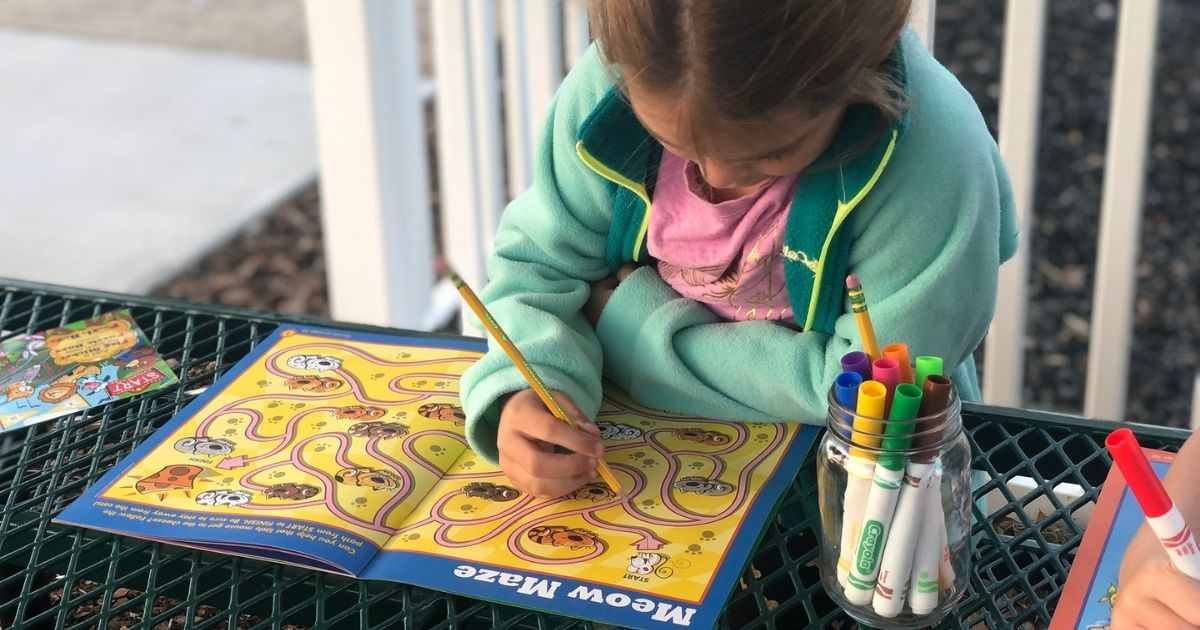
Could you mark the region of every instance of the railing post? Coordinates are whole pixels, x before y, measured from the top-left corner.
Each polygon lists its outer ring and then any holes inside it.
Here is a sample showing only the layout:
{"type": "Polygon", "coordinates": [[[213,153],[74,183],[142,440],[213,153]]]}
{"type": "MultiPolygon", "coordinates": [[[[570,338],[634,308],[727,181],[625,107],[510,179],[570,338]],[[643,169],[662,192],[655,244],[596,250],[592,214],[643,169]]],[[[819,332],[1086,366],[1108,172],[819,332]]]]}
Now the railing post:
{"type": "Polygon", "coordinates": [[[1029,258],[1028,245],[1036,178],[1036,164],[1045,10],[1044,0],[1008,0],[1006,12],[1001,89],[999,104],[999,146],[1010,175],[1017,217],[1019,245],[1015,254],[1000,270],[996,311],[988,336],[985,356],[983,396],[988,404],[1017,407],[1022,404],[1023,376],[1029,258]]]}
{"type": "Polygon", "coordinates": [[[563,26],[560,0],[505,0],[503,45],[508,169],[508,191],[513,197],[529,186],[532,180],[533,160],[540,133],[554,95],[563,78],[563,26]]]}
{"type": "MultiPolygon", "coordinates": [[[[505,200],[500,116],[495,3],[490,1],[462,0],[435,0],[431,5],[434,46],[434,68],[437,81],[436,104],[438,169],[442,224],[442,239],[448,260],[477,292],[484,286],[486,258],[493,248],[494,235],[505,200]]],[[[481,334],[471,327],[464,308],[463,329],[464,334],[481,334]]]]}
{"type": "Polygon", "coordinates": [[[567,68],[573,67],[590,45],[590,35],[587,12],[587,0],[563,0],[564,4],[563,10],[564,28],[565,61],[567,68]]]}
{"type": "Polygon", "coordinates": [[[1111,114],[1109,120],[1095,286],[1084,413],[1091,417],[1117,420],[1123,417],[1127,389],[1130,339],[1142,205],[1145,162],[1152,97],[1159,0],[1126,0],[1121,3],[1118,29],[1111,114]]]}
{"type": "Polygon", "coordinates": [[[335,319],[414,328],[421,324],[433,285],[432,226],[427,192],[426,137],[417,95],[420,83],[416,46],[415,9],[412,0],[305,0],[313,82],[320,165],[323,234],[332,313],[335,319]]]}
{"type": "Polygon", "coordinates": [[[1195,376],[1194,380],[1190,421],[1190,427],[1194,430],[1200,427],[1200,372],[1195,376]]]}
{"type": "Polygon", "coordinates": [[[914,0],[912,4],[909,21],[920,38],[932,52],[933,46],[936,17],[936,6],[937,0],[914,0]]]}

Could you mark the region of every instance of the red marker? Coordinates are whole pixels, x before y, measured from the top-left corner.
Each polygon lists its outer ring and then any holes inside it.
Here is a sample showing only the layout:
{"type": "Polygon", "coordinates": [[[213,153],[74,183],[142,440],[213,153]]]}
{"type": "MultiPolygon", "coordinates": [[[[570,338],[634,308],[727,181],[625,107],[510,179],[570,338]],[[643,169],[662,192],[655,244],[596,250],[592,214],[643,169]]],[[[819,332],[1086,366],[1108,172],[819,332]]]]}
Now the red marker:
{"type": "Polygon", "coordinates": [[[1144,513],[1151,528],[1166,550],[1171,561],[1177,569],[1194,579],[1200,580],[1200,555],[1193,534],[1152,469],[1133,433],[1127,427],[1111,432],[1105,440],[1106,446],[1144,513]]]}

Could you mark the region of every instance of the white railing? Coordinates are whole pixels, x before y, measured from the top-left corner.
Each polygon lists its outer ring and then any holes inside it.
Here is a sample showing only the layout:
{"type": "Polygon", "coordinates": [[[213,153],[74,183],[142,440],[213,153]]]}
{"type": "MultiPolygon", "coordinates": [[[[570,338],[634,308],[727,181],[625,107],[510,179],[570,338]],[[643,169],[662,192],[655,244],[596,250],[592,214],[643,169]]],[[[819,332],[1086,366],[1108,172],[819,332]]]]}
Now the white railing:
{"type": "Polygon", "coordinates": [[[983,390],[986,403],[1007,406],[1021,406],[1024,358],[1023,340],[1026,327],[1027,293],[1029,258],[1028,245],[1036,177],[1036,156],[1045,9],[1042,0],[1010,0],[1007,5],[998,123],[998,142],[1010,174],[1019,229],[1019,244],[1014,258],[1000,268],[997,307],[986,345],[983,390]]]}
{"type": "MultiPolygon", "coordinates": [[[[306,0],[316,96],[326,245],[333,313],[339,319],[418,328],[429,305],[434,276],[426,162],[427,142],[420,108],[430,89],[418,73],[417,0],[306,0]]],[[[432,0],[428,3],[432,33],[438,170],[443,246],[449,261],[477,288],[485,282],[484,264],[503,204],[530,183],[534,147],[556,86],[588,45],[585,0],[432,0]]],[[[1116,420],[1123,417],[1136,257],[1158,1],[1121,2],[1090,348],[1086,414],[1116,420]]],[[[1022,240],[1016,259],[1002,267],[996,318],[987,340],[984,392],[987,403],[1021,406],[1028,271],[1028,236],[1035,217],[1033,207],[1045,0],[1008,0],[998,140],[1011,174],[1022,240]]],[[[936,0],[915,0],[911,22],[927,43],[932,38],[936,0]]]]}

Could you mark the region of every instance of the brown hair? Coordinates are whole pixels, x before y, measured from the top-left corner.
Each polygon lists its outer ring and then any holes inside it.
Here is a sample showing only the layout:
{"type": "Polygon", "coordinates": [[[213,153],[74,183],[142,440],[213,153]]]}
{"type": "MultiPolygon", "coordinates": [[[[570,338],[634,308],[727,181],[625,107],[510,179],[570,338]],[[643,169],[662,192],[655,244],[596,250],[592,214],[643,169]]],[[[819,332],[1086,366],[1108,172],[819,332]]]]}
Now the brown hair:
{"type": "Polygon", "coordinates": [[[876,106],[886,128],[895,123],[903,112],[904,98],[882,47],[896,35],[907,17],[912,0],[589,0],[591,29],[606,59],[620,67],[626,80],[652,92],[682,96],[687,110],[680,115],[694,119],[711,116],[733,122],[751,122],[780,108],[793,107],[821,111],[838,105],[859,102],[876,106]]]}

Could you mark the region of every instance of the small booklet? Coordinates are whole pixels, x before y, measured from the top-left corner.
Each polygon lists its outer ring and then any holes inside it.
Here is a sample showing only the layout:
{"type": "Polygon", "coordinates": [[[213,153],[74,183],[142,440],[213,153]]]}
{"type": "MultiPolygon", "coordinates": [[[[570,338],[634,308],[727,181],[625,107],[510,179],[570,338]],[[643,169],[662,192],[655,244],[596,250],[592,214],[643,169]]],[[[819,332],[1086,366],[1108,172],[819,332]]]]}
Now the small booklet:
{"type": "Polygon", "coordinates": [[[148,342],[146,337],[126,310],[119,310],[37,333],[12,337],[0,342],[0,431],[19,429],[112,401],[163,388],[177,383],[176,375],[148,342]]]}
{"type": "Polygon", "coordinates": [[[602,482],[591,483],[562,498],[531,497],[515,489],[500,470],[470,450],[464,437],[464,415],[457,396],[460,375],[486,351],[482,340],[390,336],[283,326],[58,516],[58,522],[230,554],[292,564],[360,578],[397,581],[504,603],[636,628],[713,627],[778,502],[791,483],[819,428],[791,423],[735,423],[696,419],[649,411],[610,391],[596,420],[608,449],[606,459],[627,493],[619,498],[602,482]]]}
{"type": "MultiPolygon", "coordinates": [[[[1128,487],[1118,466],[1113,465],[1106,479],[1072,565],[1049,628],[1053,630],[1106,630],[1110,627],[1111,610],[1119,592],[1118,579],[1121,562],[1125,551],[1131,543],[1140,526],[1146,522],[1145,516],[1128,487]]],[[[1164,477],[1176,454],[1170,452],[1148,449],[1143,449],[1153,469],[1160,479],[1164,477]]]]}

